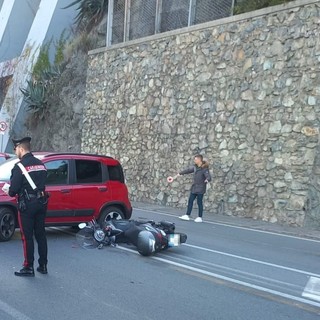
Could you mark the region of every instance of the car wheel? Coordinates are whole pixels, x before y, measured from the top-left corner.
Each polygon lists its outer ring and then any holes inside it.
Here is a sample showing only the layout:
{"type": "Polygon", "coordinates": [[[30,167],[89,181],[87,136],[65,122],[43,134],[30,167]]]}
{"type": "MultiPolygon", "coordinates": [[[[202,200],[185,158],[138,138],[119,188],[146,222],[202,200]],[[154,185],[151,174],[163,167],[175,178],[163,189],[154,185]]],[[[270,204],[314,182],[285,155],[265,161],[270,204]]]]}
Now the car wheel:
{"type": "Polygon", "coordinates": [[[101,214],[99,219],[99,223],[102,227],[103,226],[110,220],[114,219],[118,220],[121,219],[125,219],[125,216],[123,211],[117,207],[107,207],[101,214]]]}
{"type": "Polygon", "coordinates": [[[9,241],[12,237],[14,235],[16,223],[15,222],[15,215],[13,211],[11,209],[7,208],[0,208],[0,241],[9,241]]]}

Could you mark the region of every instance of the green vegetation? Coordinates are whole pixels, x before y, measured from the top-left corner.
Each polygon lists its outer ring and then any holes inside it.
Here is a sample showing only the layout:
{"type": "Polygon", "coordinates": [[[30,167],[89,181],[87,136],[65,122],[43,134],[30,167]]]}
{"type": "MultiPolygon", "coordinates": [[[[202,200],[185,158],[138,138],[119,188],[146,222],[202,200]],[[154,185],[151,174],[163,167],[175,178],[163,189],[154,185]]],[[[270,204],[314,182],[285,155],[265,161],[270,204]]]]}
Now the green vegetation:
{"type": "Polygon", "coordinates": [[[55,66],[62,65],[65,61],[64,50],[67,42],[67,38],[65,34],[65,31],[63,31],[58,41],[56,42],[55,47],[56,51],[54,59],[54,64],[55,66]]]}
{"type": "Polygon", "coordinates": [[[27,87],[22,89],[20,89],[24,96],[24,100],[27,104],[27,110],[33,113],[37,118],[42,119],[44,116],[45,112],[45,108],[47,105],[46,89],[44,85],[40,82],[35,82],[37,81],[29,80],[31,81],[27,81],[27,87]]]}
{"type": "Polygon", "coordinates": [[[98,43],[98,37],[97,33],[93,32],[92,31],[89,35],[87,32],[79,32],[79,33],[75,35],[71,42],[66,43],[63,52],[65,59],[67,60],[71,59],[72,55],[77,52],[81,52],[86,53],[91,50],[96,48],[98,43]]]}
{"type": "Polygon", "coordinates": [[[55,80],[59,78],[65,66],[65,61],[63,53],[66,42],[66,40],[63,33],[58,41],[54,44],[55,50],[54,63],[50,63],[49,51],[52,44],[52,40],[45,44],[40,49],[39,56],[33,68],[31,80],[27,81],[27,86],[20,89],[24,96],[24,100],[27,110],[32,113],[34,117],[41,119],[45,117],[47,110],[50,92],[55,80]]]}
{"type": "Polygon", "coordinates": [[[292,1],[294,0],[237,0],[234,9],[234,14],[239,14],[256,10],[276,5],[287,3],[292,1]]]}
{"type": "Polygon", "coordinates": [[[78,13],[75,19],[75,23],[79,31],[85,31],[89,32],[92,28],[100,22],[102,18],[106,15],[107,11],[108,0],[75,0],[69,5],[63,8],[65,9],[73,6],[78,5],[77,9],[78,13]]]}
{"type": "Polygon", "coordinates": [[[40,48],[40,50],[37,61],[33,67],[33,71],[32,74],[34,79],[36,80],[40,80],[42,71],[50,68],[49,54],[49,50],[51,45],[52,40],[50,42],[44,45],[40,48]]]}

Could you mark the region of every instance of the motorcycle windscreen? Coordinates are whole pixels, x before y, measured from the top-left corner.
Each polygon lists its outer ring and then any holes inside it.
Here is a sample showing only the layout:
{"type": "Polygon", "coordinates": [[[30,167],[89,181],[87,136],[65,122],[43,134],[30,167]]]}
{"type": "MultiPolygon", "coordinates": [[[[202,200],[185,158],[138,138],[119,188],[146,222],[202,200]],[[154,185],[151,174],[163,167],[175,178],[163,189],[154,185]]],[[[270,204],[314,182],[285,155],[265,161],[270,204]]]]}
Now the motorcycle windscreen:
{"type": "Polygon", "coordinates": [[[87,226],[82,229],[76,234],[76,238],[77,244],[81,247],[85,249],[94,249],[98,247],[99,246],[99,242],[94,238],[94,233],[93,229],[88,226],[87,226]]]}

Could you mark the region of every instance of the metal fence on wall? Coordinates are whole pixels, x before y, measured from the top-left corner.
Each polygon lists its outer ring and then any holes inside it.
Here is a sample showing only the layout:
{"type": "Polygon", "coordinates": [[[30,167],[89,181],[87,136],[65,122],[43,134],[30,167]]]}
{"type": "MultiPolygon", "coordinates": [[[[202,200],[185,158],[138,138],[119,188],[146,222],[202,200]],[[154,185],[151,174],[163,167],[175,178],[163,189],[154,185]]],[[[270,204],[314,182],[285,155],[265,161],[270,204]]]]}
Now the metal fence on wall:
{"type": "Polygon", "coordinates": [[[234,0],[109,0],[108,5],[107,37],[106,42],[107,46],[156,34],[218,19],[225,17],[231,16],[233,12],[234,0]]]}

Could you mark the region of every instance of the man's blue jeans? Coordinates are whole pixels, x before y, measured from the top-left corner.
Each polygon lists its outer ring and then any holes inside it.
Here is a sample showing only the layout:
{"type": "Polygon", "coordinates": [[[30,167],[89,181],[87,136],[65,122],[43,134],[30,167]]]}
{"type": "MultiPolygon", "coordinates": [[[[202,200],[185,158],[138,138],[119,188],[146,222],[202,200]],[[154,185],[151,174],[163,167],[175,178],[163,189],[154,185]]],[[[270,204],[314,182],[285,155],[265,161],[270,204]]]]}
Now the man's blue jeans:
{"type": "Polygon", "coordinates": [[[204,194],[200,194],[190,193],[189,199],[188,202],[187,215],[191,215],[194,200],[197,198],[198,210],[199,210],[198,215],[200,217],[202,217],[203,213],[203,198],[204,194]]]}

